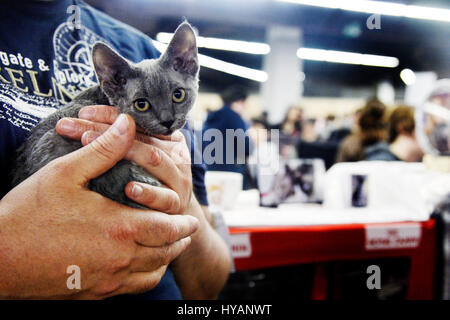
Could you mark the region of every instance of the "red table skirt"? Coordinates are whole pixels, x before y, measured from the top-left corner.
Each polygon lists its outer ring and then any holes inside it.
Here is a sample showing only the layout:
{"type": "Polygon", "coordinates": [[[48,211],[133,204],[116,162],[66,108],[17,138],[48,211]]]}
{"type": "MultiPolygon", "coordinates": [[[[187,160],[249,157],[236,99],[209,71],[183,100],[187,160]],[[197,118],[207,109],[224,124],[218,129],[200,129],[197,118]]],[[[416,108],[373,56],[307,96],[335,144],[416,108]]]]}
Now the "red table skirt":
{"type": "Polygon", "coordinates": [[[399,223],[332,225],[281,227],[233,227],[229,229],[232,240],[232,249],[236,271],[300,264],[313,263],[317,265],[313,298],[320,299],[326,297],[321,263],[332,261],[357,260],[396,257],[408,257],[411,262],[407,299],[432,299],[433,295],[435,264],[435,221],[431,219],[425,222],[405,222],[399,223]]]}

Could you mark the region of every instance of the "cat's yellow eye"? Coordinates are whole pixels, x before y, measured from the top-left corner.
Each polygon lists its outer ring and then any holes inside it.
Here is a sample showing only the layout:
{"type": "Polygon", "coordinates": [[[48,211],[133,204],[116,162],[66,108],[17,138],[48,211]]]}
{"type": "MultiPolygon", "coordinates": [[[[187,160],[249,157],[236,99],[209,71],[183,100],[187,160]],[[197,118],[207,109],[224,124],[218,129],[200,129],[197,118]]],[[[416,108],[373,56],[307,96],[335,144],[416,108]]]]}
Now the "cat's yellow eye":
{"type": "Polygon", "coordinates": [[[182,102],[185,98],[186,94],[184,89],[180,88],[178,88],[173,92],[172,97],[173,102],[178,103],[182,102]]]}
{"type": "Polygon", "coordinates": [[[134,105],[135,109],[142,112],[147,111],[150,107],[150,103],[145,99],[137,99],[134,103],[134,105]]]}

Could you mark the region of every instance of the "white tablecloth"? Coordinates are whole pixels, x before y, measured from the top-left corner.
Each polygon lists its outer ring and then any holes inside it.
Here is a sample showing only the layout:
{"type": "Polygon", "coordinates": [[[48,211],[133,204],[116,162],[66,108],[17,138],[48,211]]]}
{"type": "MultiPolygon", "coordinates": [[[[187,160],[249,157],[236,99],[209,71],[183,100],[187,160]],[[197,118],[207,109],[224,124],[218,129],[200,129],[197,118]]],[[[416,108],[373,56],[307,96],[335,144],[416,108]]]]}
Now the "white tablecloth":
{"type": "Polygon", "coordinates": [[[417,211],[413,211],[401,205],[390,205],[389,207],[367,208],[353,208],[337,209],[327,208],[317,204],[282,204],[277,208],[267,208],[259,207],[259,196],[258,191],[254,190],[241,192],[233,209],[226,211],[222,211],[226,224],[231,227],[266,226],[294,226],[317,225],[343,224],[366,223],[400,222],[409,221],[425,221],[429,219],[429,214],[417,211]]]}

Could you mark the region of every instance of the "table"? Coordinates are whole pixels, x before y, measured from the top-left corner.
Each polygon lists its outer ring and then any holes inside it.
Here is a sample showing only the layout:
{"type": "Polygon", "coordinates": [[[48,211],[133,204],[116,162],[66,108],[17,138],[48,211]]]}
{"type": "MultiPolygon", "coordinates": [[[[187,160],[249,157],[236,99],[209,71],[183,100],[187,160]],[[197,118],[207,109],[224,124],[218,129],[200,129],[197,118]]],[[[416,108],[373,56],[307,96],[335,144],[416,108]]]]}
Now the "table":
{"type": "MultiPolygon", "coordinates": [[[[435,227],[435,221],[431,219],[420,221],[400,221],[404,218],[403,213],[399,215],[399,222],[392,216],[389,222],[385,222],[314,224],[302,225],[302,221],[310,221],[312,219],[298,216],[296,225],[294,220],[287,225],[265,225],[267,209],[259,209],[247,202],[236,205],[241,210],[223,213],[225,220],[229,225],[232,252],[236,271],[300,264],[314,263],[316,267],[312,299],[327,299],[327,283],[324,273],[324,262],[337,261],[372,259],[395,257],[406,257],[410,259],[410,272],[407,299],[433,299],[436,248],[435,227]],[[251,223],[248,212],[251,206],[254,214],[260,210],[262,222],[245,225],[251,223]],[[240,226],[236,214],[248,215],[241,220],[246,222],[240,226]]],[[[308,211],[328,210],[314,205],[299,205],[291,207],[294,215],[293,208],[304,213],[308,211]]],[[[290,211],[284,207],[282,211],[290,211]]]]}

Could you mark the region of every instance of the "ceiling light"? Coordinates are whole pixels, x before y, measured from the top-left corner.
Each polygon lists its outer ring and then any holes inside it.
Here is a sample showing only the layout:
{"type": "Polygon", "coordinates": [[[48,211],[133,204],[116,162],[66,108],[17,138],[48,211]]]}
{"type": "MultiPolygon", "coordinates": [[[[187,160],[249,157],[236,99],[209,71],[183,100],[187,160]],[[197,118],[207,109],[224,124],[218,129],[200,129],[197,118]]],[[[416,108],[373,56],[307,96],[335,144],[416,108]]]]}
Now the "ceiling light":
{"type": "Polygon", "coordinates": [[[450,22],[450,9],[437,8],[422,6],[409,5],[382,1],[364,0],[278,0],[276,1],[312,6],[360,12],[372,14],[379,14],[383,15],[405,17],[419,19],[439,21],[450,22]]]}
{"type": "Polygon", "coordinates": [[[410,69],[403,69],[400,73],[400,77],[402,80],[406,85],[411,85],[415,83],[416,77],[415,73],[410,69]]]}
{"type": "MultiPolygon", "coordinates": [[[[204,55],[198,53],[199,62],[201,66],[241,77],[260,82],[265,82],[268,78],[268,74],[263,71],[249,68],[231,63],[227,62],[204,55]]],[[[164,52],[168,45],[162,43],[158,41],[153,41],[154,46],[162,53],[164,52]]]]}
{"type": "MultiPolygon", "coordinates": [[[[221,50],[240,52],[252,54],[257,54],[264,55],[270,53],[270,47],[267,43],[252,42],[236,40],[223,39],[217,38],[203,37],[197,36],[197,46],[200,47],[212,49],[221,50]]],[[[156,39],[163,43],[169,43],[173,36],[173,33],[166,33],[162,32],[157,34],[156,39]]]]}
{"type": "Polygon", "coordinates": [[[309,60],[322,61],[336,63],[352,64],[361,65],[394,68],[398,66],[399,62],[397,58],[393,57],[349,52],[330,50],[319,49],[309,48],[299,48],[297,51],[297,55],[300,59],[309,60]]]}

